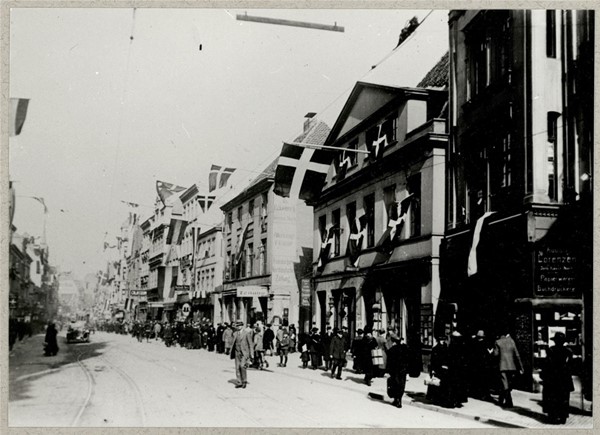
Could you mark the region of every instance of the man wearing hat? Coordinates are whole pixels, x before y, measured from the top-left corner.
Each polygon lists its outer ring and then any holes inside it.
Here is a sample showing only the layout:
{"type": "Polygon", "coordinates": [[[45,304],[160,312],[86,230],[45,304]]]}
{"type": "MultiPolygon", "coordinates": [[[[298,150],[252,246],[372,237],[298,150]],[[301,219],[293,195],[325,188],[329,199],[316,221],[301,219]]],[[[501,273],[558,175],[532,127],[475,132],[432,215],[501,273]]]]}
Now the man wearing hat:
{"type": "Polygon", "coordinates": [[[335,328],[334,330],[334,334],[331,340],[329,350],[330,354],[329,356],[332,363],[331,372],[331,376],[333,379],[334,375],[338,381],[341,377],[342,369],[346,360],[346,350],[344,344],[344,340],[342,330],[335,328]],[[336,369],[337,371],[337,375],[335,375],[336,369]]]}
{"type": "Polygon", "coordinates": [[[236,375],[238,382],[237,388],[246,388],[247,382],[247,367],[250,359],[252,359],[254,355],[252,331],[250,328],[243,329],[244,322],[238,321],[236,324],[236,330],[233,335],[233,340],[231,354],[231,358],[235,360],[236,375]]]}
{"type": "Polygon", "coordinates": [[[318,328],[313,327],[309,338],[309,349],[311,361],[311,369],[315,370],[319,367],[321,363],[322,351],[322,343],[320,334],[318,332],[318,328]]]}
{"type": "Polygon", "coordinates": [[[493,374],[494,352],[494,348],[493,343],[486,339],[484,330],[478,330],[471,344],[471,349],[469,353],[470,357],[470,370],[472,374],[469,390],[472,397],[482,400],[491,401],[490,391],[492,386],[491,382],[493,374]]]}
{"type": "Polygon", "coordinates": [[[523,375],[523,368],[519,352],[514,341],[511,337],[507,330],[495,343],[494,355],[499,358],[499,365],[501,385],[501,391],[499,397],[499,405],[503,407],[513,407],[513,403],[511,393],[513,380],[517,372],[523,375]]]}
{"type": "Polygon", "coordinates": [[[387,352],[387,360],[386,371],[391,375],[388,379],[388,396],[394,399],[393,404],[400,409],[402,406],[401,400],[405,391],[406,380],[409,364],[409,350],[406,344],[402,343],[401,338],[394,332],[392,331],[388,334],[391,344],[387,352]]]}
{"type": "Polygon", "coordinates": [[[542,399],[543,411],[548,414],[551,423],[558,424],[565,424],[569,415],[569,409],[570,393],[574,390],[574,386],[570,372],[570,367],[573,355],[570,349],[564,346],[566,339],[565,333],[557,332],[551,339],[556,344],[548,350],[541,376],[543,383],[542,399]]]}

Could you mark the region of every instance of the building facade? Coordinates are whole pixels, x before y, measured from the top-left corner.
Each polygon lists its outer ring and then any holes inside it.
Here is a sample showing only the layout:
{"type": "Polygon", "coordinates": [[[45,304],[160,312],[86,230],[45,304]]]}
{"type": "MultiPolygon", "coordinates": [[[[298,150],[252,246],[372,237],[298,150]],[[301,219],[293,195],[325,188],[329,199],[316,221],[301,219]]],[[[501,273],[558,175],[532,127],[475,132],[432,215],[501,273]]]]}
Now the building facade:
{"type": "MultiPolygon", "coordinates": [[[[320,196],[314,203],[314,293],[313,308],[315,325],[323,331],[327,325],[335,327],[347,326],[352,336],[359,327],[375,330],[393,328],[414,348],[429,352],[433,344],[433,317],[439,295],[439,245],[443,232],[445,147],[447,142],[446,122],[438,117],[447,98],[445,91],[385,86],[359,82],[354,88],[334,126],[326,144],[341,149],[331,166],[320,196]],[[347,148],[363,152],[359,153],[347,152],[347,148]]],[[[420,370],[420,359],[416,364],[420,370]]]]}
{"type": "MultiPolygon", "coordinates": [[[[477,11],[450,12],[450,118],[451,138],[447,153],[447,194],[446,233],[441,254],[442,287],[436,327],[457,326],[463,333],[472,334],[481,329],[492,335],[510,329],[518,344],[527,373],[522,387],[533,390],[553,334],[559,330],[567,335],[567,346],[574,352],[576,362],[575,373],[585,374],[582,362],[586,352],[584,299],[592,294],[591,265],[591,243],[585,241],[591,234],[591,182],[593,142],[593,11],[563,11],[549,10],[477,11]]],[[[591,348],[591,334],[586,343],[591,348]]]]}

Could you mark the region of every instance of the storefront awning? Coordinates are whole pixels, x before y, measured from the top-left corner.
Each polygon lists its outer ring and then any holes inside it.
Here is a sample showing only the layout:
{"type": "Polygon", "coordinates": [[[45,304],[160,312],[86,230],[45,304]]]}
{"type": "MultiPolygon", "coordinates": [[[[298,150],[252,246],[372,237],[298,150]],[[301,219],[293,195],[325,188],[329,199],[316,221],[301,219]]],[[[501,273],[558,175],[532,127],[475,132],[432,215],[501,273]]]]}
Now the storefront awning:
{"type": "Polygon", "coordinates": [[[360,276],[356,276],[340,277],[336,279],[324,280],[315,281],[315,292],[331,290],[348,289],[353,288],[357,291],[361,288],[365,280],[365,276],[359,275],[360,276]]]}

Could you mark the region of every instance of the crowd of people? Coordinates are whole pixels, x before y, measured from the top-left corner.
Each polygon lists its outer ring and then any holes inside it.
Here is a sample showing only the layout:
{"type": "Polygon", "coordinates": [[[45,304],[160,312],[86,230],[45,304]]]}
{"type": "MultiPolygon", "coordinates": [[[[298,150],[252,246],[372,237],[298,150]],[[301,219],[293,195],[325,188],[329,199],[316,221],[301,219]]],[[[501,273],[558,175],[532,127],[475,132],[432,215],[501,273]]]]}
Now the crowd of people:
{"type": "MultiPolygon", "coordinates": [[[[228,355],[235,360],[237,388],[247,388],[247,367],[263,370],[269,367],[268,357],[278,357],[278,367],[287,367],[289,353],[298,352],[303,369],[331,371],[330,377],[340,380],[350,358],[353,372],[364,376],[363,380],[366,385],[371,385],[373,379],[387,376],[387,393],[395,406],[401,408],[408,374],[419,376],[421,372],[411,373],[416,351],[408,346],[393,327],[387,330],[357,329],[352,340],[346,325],[340,328],[328,326],[323,334],[315,326],[308,332],[298,333],[294,325],[284,326],[258,323],[246,326],[243,322],[217,324],[216,329],[207,318],[196,322],[123,322],[102,327],[105,331],[130,334],[139,341],[162,340],[167,347],[178,345],[187,349],[204,349],[228,355]]],[[[430,358],[427,399],[438,405],[449,408],[462,407],[470,397],[487,401],[493,401],[505,408],[513,407],[511,391],[518,375],[523,373],[523,366],[516,344],[507,331],[499,336],[489,339],[482,330],[472,337],[465,337],[455,330],[450,337],[438,335],[430,358]]],[[[541,374],[544,383],[542,407],[553,423],[564,424],[569,414],[569,395],[574,389],[569,367],[572,356],[564,345],[565,335],[558,332],[553,338],[555,346],[550,348],[545,366],[541,374]]]]}

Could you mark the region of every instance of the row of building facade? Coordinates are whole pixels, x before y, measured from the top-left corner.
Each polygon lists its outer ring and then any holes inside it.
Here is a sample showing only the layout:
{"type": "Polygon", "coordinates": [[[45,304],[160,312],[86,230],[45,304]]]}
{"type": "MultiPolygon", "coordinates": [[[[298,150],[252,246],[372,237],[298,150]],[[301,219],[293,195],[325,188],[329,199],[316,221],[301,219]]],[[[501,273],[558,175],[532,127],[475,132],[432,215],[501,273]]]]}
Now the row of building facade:
{"type": "Polygon", "coordinates": [[[329,326],[348,326],[353,335],[356,328],[395,329],[418,354],[414,364],[425,368],[436,336],[458,330],[465,336],[484,329],[490,337],[509,328],[517,341],[527,372],[522,388],[533,389],[553,332],[564,332],[586,386],[591,388],[592,334],[592,215],[594,11],[579,10],[470,10],[449,12],[448,21],[449,47],[447,52],[416,87],[358,81],[332,127],[308,114],[301,134],[246,187],[208,195],[197,186],[172,189],[182,202],[186,227],[179,244],[172,232],[180,218],[157,198],[154,214],[145,220],[129,219],[122,229],[119,261],[105,307],[122,318],[224,322],[241,321],[297,325],[300,331],[329,326]],[[295,158],[297,175],[286,177],[279,169],[295,158]],[[300,172],[304,143],[323,147],[307,156],[300,172]]]}

